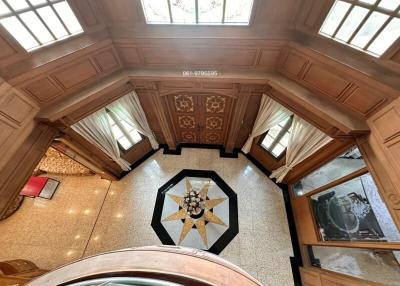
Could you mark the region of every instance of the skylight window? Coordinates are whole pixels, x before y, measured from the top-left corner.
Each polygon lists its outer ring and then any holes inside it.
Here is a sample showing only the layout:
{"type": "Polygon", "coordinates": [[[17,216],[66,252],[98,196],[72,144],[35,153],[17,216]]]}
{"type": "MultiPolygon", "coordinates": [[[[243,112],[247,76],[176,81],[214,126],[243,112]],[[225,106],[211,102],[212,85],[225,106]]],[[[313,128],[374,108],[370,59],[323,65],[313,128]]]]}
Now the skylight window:
{"type": "Polygon", "coordinates": [[[381,56],[400,36],[400,0],[336,0],[322,26],[319,33],[324,36],[329,37],[333,39],[369,53],[377,57],[381,56]]]}
{"type": "Polygon", "coordinates": [[[83,29],[74,13],[66,0],[0,0],[0,23],[17,41],[26,51],[31,51],[69,37],[83,32],[83,29]]]}
{"type": "Polygon", "coordinates": [[[142,0],[142,4],[147,24],[177,24],[200,25],[248,25],[249,23],[253,4],[253,0],[142,0]]]}

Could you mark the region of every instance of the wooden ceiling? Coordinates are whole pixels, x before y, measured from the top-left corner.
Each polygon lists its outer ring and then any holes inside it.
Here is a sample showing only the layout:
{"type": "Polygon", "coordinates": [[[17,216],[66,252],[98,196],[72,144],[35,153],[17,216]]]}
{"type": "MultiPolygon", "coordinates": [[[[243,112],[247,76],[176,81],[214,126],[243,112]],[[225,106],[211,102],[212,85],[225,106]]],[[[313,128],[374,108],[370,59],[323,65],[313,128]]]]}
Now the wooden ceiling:
{"type": "Polygon", "coordinates": [[[345,121],[334,123],[347,135],[352,131],[342,127],[352,120],[364,120],[399,97],[400,83],[398,79],[400,71],[399,50],[400,45],[396,44],[382,59],[376,59],[350,48],[320,37],[315,33],[334,0],[307,0],[303,1],[281,0],[256,0],[251,25],[244,27],[207,27],[146,25],[139,0],[69,0],[86,33],[29,53],[25,52],[4,30],[0,28],[0,75],[8,85],[14,87],[6,94],[18,94],[20,104],[27,102],[26,106],[35,106],[25,114],[30,118],[41,110],[41,115],[56,106],[71,105],[75,104],[74,98],[88,90],[96,88],[104,88],[104,92],[112,92],[107,85],[107,79],[126,73],[124,77],[134,82],[141,78],[137,71],[145,70],[147,79],[155,82],[164,80],[163,73],[175,73],[175,80],[191,82],[194,78],[185,76],[181,73],[186,70],[216,70],[219,75],[211,80],[214,82],[227,82],[226,74],[235,74],[241,78],[234,78],[228,83],[237,84],[257,73],[267,77],[268,73],[276,72],[287,79],[284,92],[299,102],[307,102],[318,115],[327,113],[327,108],[344,115],[338,117],[345,121]],[[294,86],[303,88],[304,92],[293,92],[289,89],[294,86]]]}

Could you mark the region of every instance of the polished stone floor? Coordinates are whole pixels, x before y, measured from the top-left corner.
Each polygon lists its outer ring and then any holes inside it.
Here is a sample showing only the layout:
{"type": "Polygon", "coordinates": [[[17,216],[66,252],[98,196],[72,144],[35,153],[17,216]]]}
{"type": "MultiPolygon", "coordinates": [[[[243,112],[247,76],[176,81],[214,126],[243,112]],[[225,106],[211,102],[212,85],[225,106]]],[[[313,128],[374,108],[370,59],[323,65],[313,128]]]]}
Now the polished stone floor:
{"type": "Polygon", "coordinates": [[[150,224],[158,188],[183,169],[215,170],[238,195],[239,219],[239,233],[220,255],[224,258],[242,267],[265,285],[275,285],[280,286],[293,285],[291,269],[289,257],[293,255],[283,199],[280,189],[241,154],[238,159],[220,158],[218,150],[194,149],[183,148],[181,156],[164,155],[159,151],[117,183],[102,180],[95,176],[89,177],[55,177],[62,182],[52,200],[26,198],[19,211],[4,221],[0,221],[0,261],[9,259],[22,258],[31,260],[42,268],[52,269],[79,258],[107,251],[140,246],[161,244],[150,224]]]}

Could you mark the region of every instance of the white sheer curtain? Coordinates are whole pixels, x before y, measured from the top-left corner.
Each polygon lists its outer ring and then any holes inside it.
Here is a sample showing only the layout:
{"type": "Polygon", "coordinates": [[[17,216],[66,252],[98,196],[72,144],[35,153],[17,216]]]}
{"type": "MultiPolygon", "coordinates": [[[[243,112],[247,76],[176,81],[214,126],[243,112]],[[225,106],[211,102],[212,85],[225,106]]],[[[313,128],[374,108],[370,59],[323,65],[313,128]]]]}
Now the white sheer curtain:
{"type": "Polygon", "coordinates": [[[150,127],[137,95],[133,90],[132,92],[115,101],[109,105],[107,107],[117,115],[126,121],[130,124],[133,125],[136,130],[145,136],[149,138],[151,145],[153,149],[158,149],[159,145],[150,127]]]}
{"type": "Polygon", "coordinates": [[[266,132],[273,127],[288,117],[292,115],[292,113],[284,107],[266,95],[264,94],[262,98],[258,114],[252,131],[248,139],[242,149],[243,153],[247,153],[250,151],[254,138],[266,132]]]}
{"type": "Polygon", "coordinates": [[[286,154],[286,164],[283,166],[273,171],[270,178],[275,178],[278,183],[282,181],[292,168],[304,160],[308,157],[313,154],[323,146],[333,139],[331,138],[307,122],[300,118],[296,114],[294,116],[291,128],[291,132],[288,143],[286,154]]]}
{"type": "Polygon", "coordinates": [[[114,137],[108,117],[106,110],[104,108],[94,113],[83,119],[71,126],[71,128],[91,143],[96,146],[106,154],[119,165],[122,169],[126,171],[130,170],[130,166],[129,163],[120,157],[120,152],[117,141],[114,137]]]}

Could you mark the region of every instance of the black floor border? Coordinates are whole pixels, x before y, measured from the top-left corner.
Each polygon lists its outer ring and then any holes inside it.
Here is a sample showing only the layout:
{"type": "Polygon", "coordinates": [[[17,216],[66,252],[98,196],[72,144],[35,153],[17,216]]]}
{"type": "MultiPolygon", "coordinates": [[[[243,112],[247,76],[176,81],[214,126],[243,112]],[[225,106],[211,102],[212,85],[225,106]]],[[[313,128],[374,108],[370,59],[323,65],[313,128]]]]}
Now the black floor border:
{"type": "MultiPolygon", "coordinates": [[[[300,268],[298,268],[302,266],[302,260],[299,241],[295,224],[293,211],[290,199],[288,184],[276,183],[276,179],[271,179],[275,184],[282,189],[283,197],[284,197],[285,209],[287,217],[291,239],[293,252],[294,256],[290,258],[291,267],[295,286],[302,286],[301,278],[300,273],[300,268]]],[[[240,152],[250,161],[261,171],[268,177],[271,175],[271,172],[265,168],[262,164],[249,154],[244,154],[246,153],[240,152]]]]}
{"type": "Polygon", "coordinates": [[[208,149],[212,149],[219,150],[220,152],[220,157],[223,158],[238,158],[238,155],[240,151],[240,149],[235,148],[232,153],[227,153],[225,152],[225,148],[221,145],[207,144],[187,143],[180,143],[182,144],[178,144],[176,150],[173,150],[169,149],[168,145],[164,144],[160,144],[160,148],[164,149],[163,154],[168,155],[181,155],[182,149],[183,148],[191,148],[208,149]]]}
{"type": "MultiPolygon", "coordinates": [[[[189,143],[183,143],[178,145],[176,150],[170,150],[166,144],[160,144],[159,149],[150,151],[140,159],[131,165],[131,171],[138,167],[141,164],[161,149],[163,149],[163,154],[168,155],[181,155],[182,148],[216,149],[220,151],[220,157],[225,158],[238,158],[238,154],[241,153],[269,178],[271,172],[265,168],[262,164],[249,154],[245,154],[239,149],[234,149],[233,154],[225,153],[225,148],[221,145],[195,144],[189,143]]],[[[299,267],[302,266],[302,261],[299,241],[294,220],[293,210],[291,205],[289,191],[287,184],[276,183],[276,179],[271,179],[276,185],[282,189],[284,199],[285,207],[289,228],[294,256],[290,258],[291,267],[295,286],[302,286],[299,267]]],[[[130,171],[124,171],[121,175],[120,179],[126,176],[130,171]]]]}

